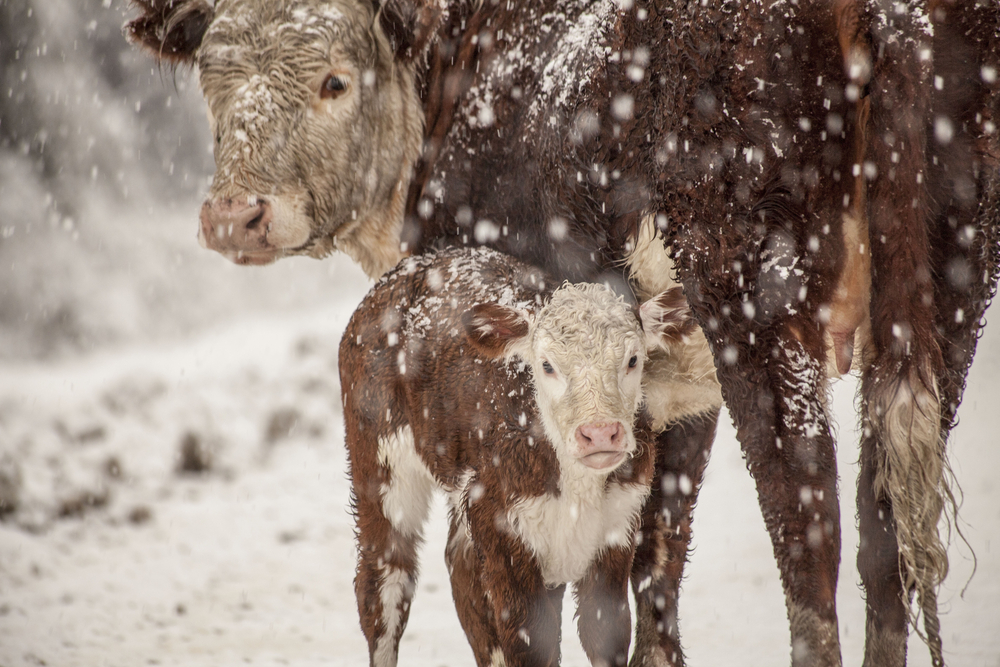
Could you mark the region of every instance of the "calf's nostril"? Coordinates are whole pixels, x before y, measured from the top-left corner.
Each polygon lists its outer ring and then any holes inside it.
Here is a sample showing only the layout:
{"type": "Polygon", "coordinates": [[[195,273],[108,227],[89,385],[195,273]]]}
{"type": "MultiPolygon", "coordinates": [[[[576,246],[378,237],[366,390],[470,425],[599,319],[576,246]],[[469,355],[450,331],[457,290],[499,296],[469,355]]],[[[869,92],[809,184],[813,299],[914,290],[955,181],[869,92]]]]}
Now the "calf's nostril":
{"type": "Polygon", "coordinates": [[[624,428],[621,422],[605,423],[588,424],[578,427],[576,434],[577,440],[582,448],[600,450],[619,447],[624,438],[624,428]]]}

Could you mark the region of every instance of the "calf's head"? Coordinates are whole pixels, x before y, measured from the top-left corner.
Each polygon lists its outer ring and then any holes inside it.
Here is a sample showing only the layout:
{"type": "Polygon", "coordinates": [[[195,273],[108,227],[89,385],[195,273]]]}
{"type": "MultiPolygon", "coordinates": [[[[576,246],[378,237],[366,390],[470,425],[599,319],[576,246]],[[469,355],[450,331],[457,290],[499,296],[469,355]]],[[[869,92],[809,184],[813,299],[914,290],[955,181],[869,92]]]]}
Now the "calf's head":
{"type": "Polygon", "coordinates": [[[632,425],[642,401],[642,370],[648,352],[657,346],[670,347],[695,326],[680,288],[673,288],[644,303],[637,312],[604,286],[591,284],[562,285],[539,310],[534,314],[495,304],[480,304],[467,311],[463,319],[468,337],[477,351],[491,358],[520,358],[531,367],[536,401],[544,430],[562,460],[570,459],[596,471],[607,472],[621,464],[637,448],[632,425]]]}
{"type": "Polygon", "coordinates": [[[206,0],[132,0],[142,15],[126,24],[126,33],[164,62],[197,65],[213,131],[216,169],[211,189],[202,208],[199,241],[239,264],[264,264],[289,255],[325,256],[336,248],[346,251],[371,275],[379,275],[399,259],[399,232],[411,167],[421,147],[423,118],[413,79],[412,60],[419,55],[441,11],[421,9],[414,0],[217,0],[214,7],[206,0]]]}

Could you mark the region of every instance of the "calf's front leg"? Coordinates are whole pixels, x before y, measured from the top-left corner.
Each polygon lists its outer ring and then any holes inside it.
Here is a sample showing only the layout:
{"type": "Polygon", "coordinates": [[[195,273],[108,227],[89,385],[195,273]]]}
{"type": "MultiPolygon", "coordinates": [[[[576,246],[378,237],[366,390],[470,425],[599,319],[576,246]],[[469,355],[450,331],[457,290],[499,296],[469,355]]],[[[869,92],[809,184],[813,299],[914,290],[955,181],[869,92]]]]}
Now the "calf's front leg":
{"type": "Polygon", "coordinates": [[[450,513],[450,521],[448,541],[445,554],[446,564],[449,572],[453,598],[459,619],[473,652],[478,667],[489,667],[493,664],[494,652],[499,649],[495,623],[492,616],[492,608],[483,588],[479,566],[478,556],[468,535],[465,524],[457,511],[453,508],[450,513]]]}
{"type": "Polygon", "coordinates": [[[480,579],[495,625],[497,646],[490,650],[491,664],[509,667],[554,667],[560,663],[561,603],[566,585],[547,588],[536,560],[525,544],[514,535],[501,502],[501,492],[489,484],[483,484],[487,490],[483,496],[468,506],[470,531],[479,567],[480,579]]]}
{"type": "Polygon", "coordinates": [[[583,578],[575,583],[579,637],[585,652],[594,667],[622,667],[627,663],[631,628],[627,594],[633,551],[631,547],[608,548],[591,566],[583,578]]]}

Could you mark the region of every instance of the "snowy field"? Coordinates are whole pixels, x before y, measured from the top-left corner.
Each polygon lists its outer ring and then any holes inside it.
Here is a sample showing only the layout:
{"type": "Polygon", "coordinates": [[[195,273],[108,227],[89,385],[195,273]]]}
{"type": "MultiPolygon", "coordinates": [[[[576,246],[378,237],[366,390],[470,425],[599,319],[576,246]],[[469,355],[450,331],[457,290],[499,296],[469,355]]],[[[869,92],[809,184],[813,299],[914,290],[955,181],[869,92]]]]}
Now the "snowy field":
{"type": "MultiPolygon", "coordinates": [[[[0,342],[0,667],[313,665],[350,666],[368,664],[353,594],[354,555],[336,356],[341,331],[370,283],[346,258],[287,260],[262,269],[241,268],[198,248],[194,239],[199,198],[212,168],[210,139],[199,94],[187,74],[152,71],[122,40],[120,0],[0,0],[0,342]]],[[[789,664],[788,631],[777,568],[728,416],[724,414],[695,517],[695,544],[681,599],[681,629],[691,666],[715,667],[789,664]]],[[[943,636],[950,666],[1000,667],[1000,446],[1000,325],[986,330],[951,444],[953,470],[964,492],[960,526],[972,549],[952,539],[952,572],[941,594],[943,636]]],[[[445,523],[441,498],[429,523],[421,578],[400,653],[402,667],[463,667],[474,663],[455,616],[443,561],[445,523]]],[[[865,615],[854,562],[857,540],[854,518],[857,443],[853,379],[835,383],[834,409],[839,426],[844,545],[838,600],[845,665],[861,663],[865,615]]],[[[585,665],[566,604],[564,665],[585,665]]],[[[910,639],[911,666],[930,664],[919,639],[910,639]]]]}
{"type": "MultiPolygon", "coordinates": [[[[136,343],[48,362],[6,361],[0,368],[0,487],[18,506],[0,525],[0,665],[86,666],[287,664],[360,665],[368,661],[352,592],[354,553],[336,363],[340,332],[369,283],[346,259],[288,263],[258,270],[233,268],[205,252],[196,274],[221,286],[246,276],[266,285],[270,276],[295,292],[297,280],[326,293],[307,308],[270,313],[252,309],[252,297],[239,287],[250,312],[157,344],[136,343]]],[[[767,537],[728,417],[724,415],[696,515],[695,548],[682,595],[682,630],[691,665],[787,665],[789,653],[783,600],[767,537]]],[[[965,493],[961,526],[979,561],[974,578],[970,550],[957,542],[951,550],[952,572],[942,595],[943,633],[952,666],[1000,666],[1000,505],[997,395],[1000,390],[1000,328],[984,336],[952,445],[953,467],[965,493]]],[[[443,559],[445,523],[440,501],[429,524],[422,577],[401,651],[401,665],[436,667],[470,665],[473,661],[453,610],[443,559]]],[[[857,545],[853,517],[856,447],[852,409],[854,381],[837,382],[834,405],[840,427],[844,547],[839,602],[845,665],[860,665],[865,620],[853,557],[857,545]]],[[[567,604],[565,665],[584,665],[567,604]]],[[[911,639],[911,665],[929,664],[921,644],[911,639]]]]}

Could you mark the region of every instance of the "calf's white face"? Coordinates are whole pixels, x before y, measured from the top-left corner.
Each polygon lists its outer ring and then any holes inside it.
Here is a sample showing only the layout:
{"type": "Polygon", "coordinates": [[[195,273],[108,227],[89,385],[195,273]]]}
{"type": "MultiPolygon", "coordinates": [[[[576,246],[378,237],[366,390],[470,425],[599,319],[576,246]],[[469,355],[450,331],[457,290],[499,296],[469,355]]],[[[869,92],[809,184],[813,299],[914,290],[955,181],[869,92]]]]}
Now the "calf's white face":
{"type": "Polygon", "coordinates": [[[633,422],[642,402],[642,372],[647,352],[656,346],[669,345],[671,338],[688,332],[692,321],[682,296],[664,293],[642,305],[638,314],[605,286],[589,284],[562,285],[536,314],[532,314],[493,304],[476,305],[465,317],[467,331],[474,346],[488,356],[519,357],[531,367],[536,400],[544,430],[561,458],[600,472],[607,472],[617,467],[636,449],[633,422]]]}

